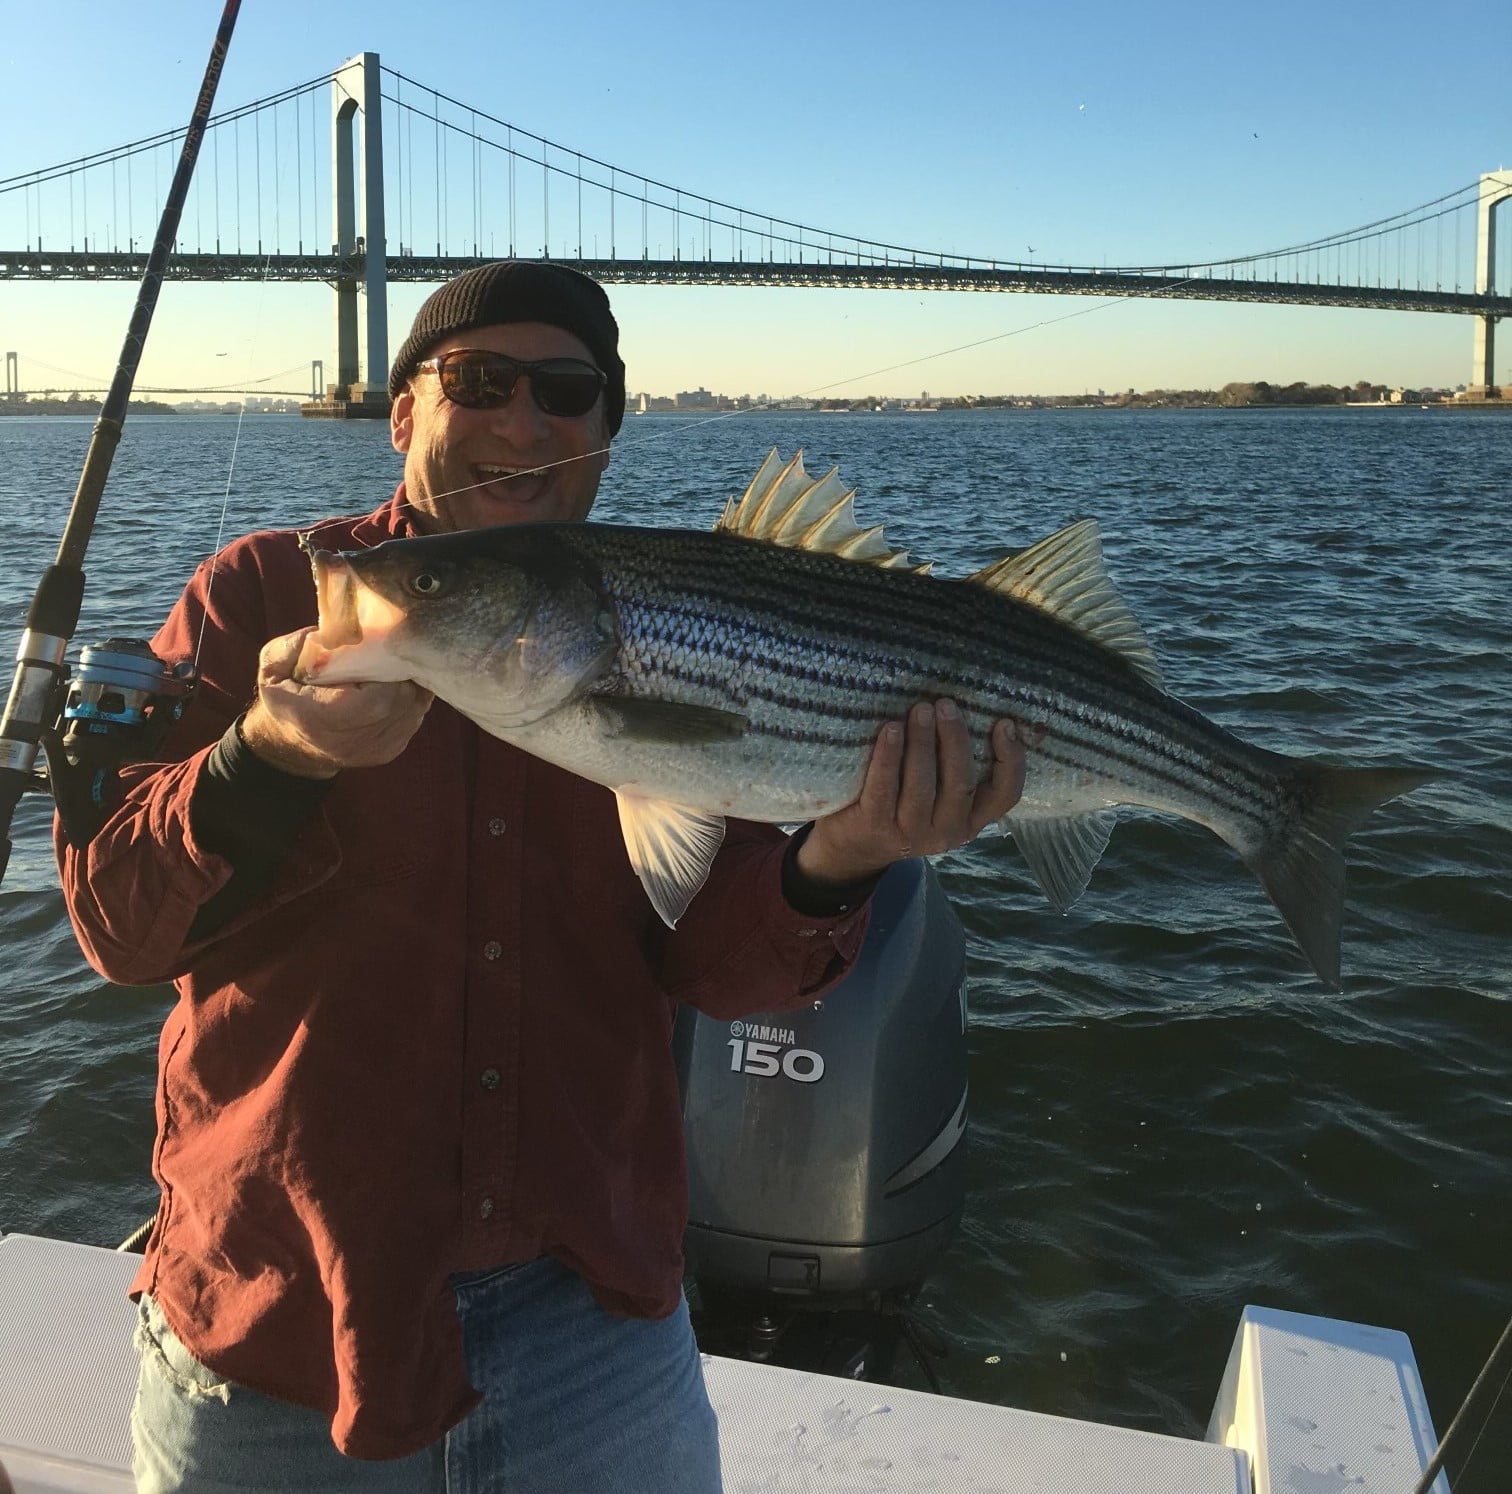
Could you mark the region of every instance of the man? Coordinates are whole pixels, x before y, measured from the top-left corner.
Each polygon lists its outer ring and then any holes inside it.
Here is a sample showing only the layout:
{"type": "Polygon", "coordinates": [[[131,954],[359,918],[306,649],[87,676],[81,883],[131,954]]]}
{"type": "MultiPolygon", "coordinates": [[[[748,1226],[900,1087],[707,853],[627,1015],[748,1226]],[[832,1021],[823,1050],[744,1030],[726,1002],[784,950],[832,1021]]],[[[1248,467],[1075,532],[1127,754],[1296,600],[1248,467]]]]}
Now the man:
{"type": "MultiPolygon", "coordinates": [[[[199,656],[201,686],[158,763],[125,774],[125,801],[87,848],[59,847],[70,911],[84,949],[101,974],[124,983],[174,980],[180,997],[161,1038],[154,1167],[163,1195],[139,1276],[141,1376],[132,1425],[139,1489],[634,1491],[705,1494],[720,1488],[717,1437],[679,1284],[687,1189],[669,1035],[677,1001],[727,1018],[807,1002],[847,970],[864,934],[868,888],[889,862],[962,844],[1017,800],[1023,759],[1001,726],[991,778],[978,788],[962,721],[946,702],[883,730],[859,802],[789,841],[773,828],[732,822],[712,874],[674,933],[661,925],[627,864],[611,794],[487,736],[411,683],[313,687],[291,678],[316,608],[307,564],[292,533],[260,533],[203,564],[154,643],[163,658],[199,656]]],[[[392,369],[392,443],[405,457],[403,484],[376,514],[317,526],[323,547],[356,548],[394,537],[589,514],[624,407],[624,369],[607,297],[592,280],[551,264],[504,262],[468,271],[428,299],[392,369]]]]}

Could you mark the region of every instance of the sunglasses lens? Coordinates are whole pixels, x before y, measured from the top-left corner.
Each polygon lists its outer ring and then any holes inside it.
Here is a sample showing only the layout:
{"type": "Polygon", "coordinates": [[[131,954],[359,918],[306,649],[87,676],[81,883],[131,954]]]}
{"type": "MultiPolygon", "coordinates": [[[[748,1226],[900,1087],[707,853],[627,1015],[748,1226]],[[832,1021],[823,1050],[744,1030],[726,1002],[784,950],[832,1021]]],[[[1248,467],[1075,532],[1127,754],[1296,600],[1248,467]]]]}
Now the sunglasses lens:
{"type": "Polygon", "coordinates": [[[597,369],[576,360],[547,360],[531,369],[530,384],[537,404],[546,413],[559,416],[574,417],[586,414],[597,400],[603,378],[597,369]]]}
{"type": "Polygon", "coordinates": [[[523,362],[498,353],[466,350],[442,356],[435,362],[443,395],[452,403],[471,409],[491,409],[507,404],[521,375],[526,374],[534,402],[543,413],[564,417],[580,417],[593,408],[605,378],[594,365],[568,358],[523,362]]]}
{"type": "Polygon", "coordinates": [[[490,353],[465,352],[452,356],[445,356],[436,363],[442,393],[452,403],[471,409],[484,409],[499,406],[508,401],[520,373],[520,365],[514,360],[490,353]]]}

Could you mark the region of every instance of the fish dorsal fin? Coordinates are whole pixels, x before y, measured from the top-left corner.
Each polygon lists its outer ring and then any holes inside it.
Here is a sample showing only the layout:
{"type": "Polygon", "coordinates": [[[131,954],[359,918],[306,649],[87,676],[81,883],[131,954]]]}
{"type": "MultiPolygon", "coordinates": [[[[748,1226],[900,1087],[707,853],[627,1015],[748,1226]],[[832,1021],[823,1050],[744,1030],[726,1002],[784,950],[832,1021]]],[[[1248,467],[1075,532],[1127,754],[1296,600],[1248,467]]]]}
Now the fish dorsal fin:
{"type": "Polygon", "coordinates": [[[881,524],[863,530],[855,520],[852,503],[856,491],[845,487],[835,467],[816,481],[804,471],[801,449],[785,466],[773,447],[740,500],[729,499],[714,529],[790,547],[826,552],[883,567],[926,573],[929,565],[910,565],[906,551],[893,550],[885,541],[881,524]]]}
{"type": "Polygon", "coordinates": [[[1096,521],[1084,518],[1023,551],[977,572],[968,580],[1003,592],[1058,618],[1086,636],[1122,656],[1140,677],[1161,688],[1161,672],[1150,644],[1134,615],[1114,588],[1103,567],[1100,537],[1096,521]]]}
{"type": "Polygon", "coordinates": [[[724,817],[651,799],[621,788],[615,795],[626,849],[633,868],[660,918],[673,928],[705,881],[724,834],[724,817]]]}

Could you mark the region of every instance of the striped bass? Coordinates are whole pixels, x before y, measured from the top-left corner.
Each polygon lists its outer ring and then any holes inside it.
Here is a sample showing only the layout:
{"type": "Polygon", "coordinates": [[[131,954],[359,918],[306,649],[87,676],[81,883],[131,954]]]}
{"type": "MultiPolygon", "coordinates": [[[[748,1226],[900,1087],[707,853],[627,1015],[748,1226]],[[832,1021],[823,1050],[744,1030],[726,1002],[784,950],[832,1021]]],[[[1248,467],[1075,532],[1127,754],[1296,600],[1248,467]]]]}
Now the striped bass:
{"type": "Polygon", "coordinates": [[[1277,906],[1318,977],[1338,984],[1346,838],[1377,805],[1436,776],[1421,768],[1343,768],[1285,756],[1247,743],[1165,692],[1149,643],[1103,571],[1097,526],[1086,519],[965,579],[936,578],[853,521],[852,498],[834,471],[814,483],[797,457],[784,466],[774,452],[712,532],[677,531],[588,523],[524,524],[387,542],[362,552],[312,552],[321,623],[305,642],[296,676],[311,684],[411,679],[499,738],[615,791],[628,854],[659,915],[673,925],[704,881],[728,815],[783,824],[820,817],[856,800],[878,730],[921,700],[953,699],[962,709],[980,774],[990,769],[992,722],[1009,717],[1026,749],[1024,794],[1004,820],[1052,905],[1065,911],[1083,892],[1123,805],[1171,813],[1207,826],[1237,851],[1277,906]]]}

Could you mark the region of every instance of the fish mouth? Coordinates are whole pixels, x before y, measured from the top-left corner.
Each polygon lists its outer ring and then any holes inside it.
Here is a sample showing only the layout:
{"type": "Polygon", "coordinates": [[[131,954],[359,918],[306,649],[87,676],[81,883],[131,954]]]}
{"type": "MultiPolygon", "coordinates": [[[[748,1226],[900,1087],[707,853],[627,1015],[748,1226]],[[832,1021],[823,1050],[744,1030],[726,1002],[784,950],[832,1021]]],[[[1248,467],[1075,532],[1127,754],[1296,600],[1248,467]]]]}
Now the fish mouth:
{"type": "Polygon", "coordinates": [[[321,644],[330,649],[362,641],[363,634],[360,620],[354,572],[344,556],[336,552],[315,551],[311,557],[317,596],[318,620],[317,635],[321,644]]]}
{"type": "Polygon", "coordinates": [[[294,680],[304,683],[315,682],[326,672],[336,651],[344,647],[361,643],[364,637],[358,606],[358,589],[351,566],[339,552],[311,550],[310,557],[316,590],[318,619],[316,627],[305,636],[294,672],[294,680]]]}

